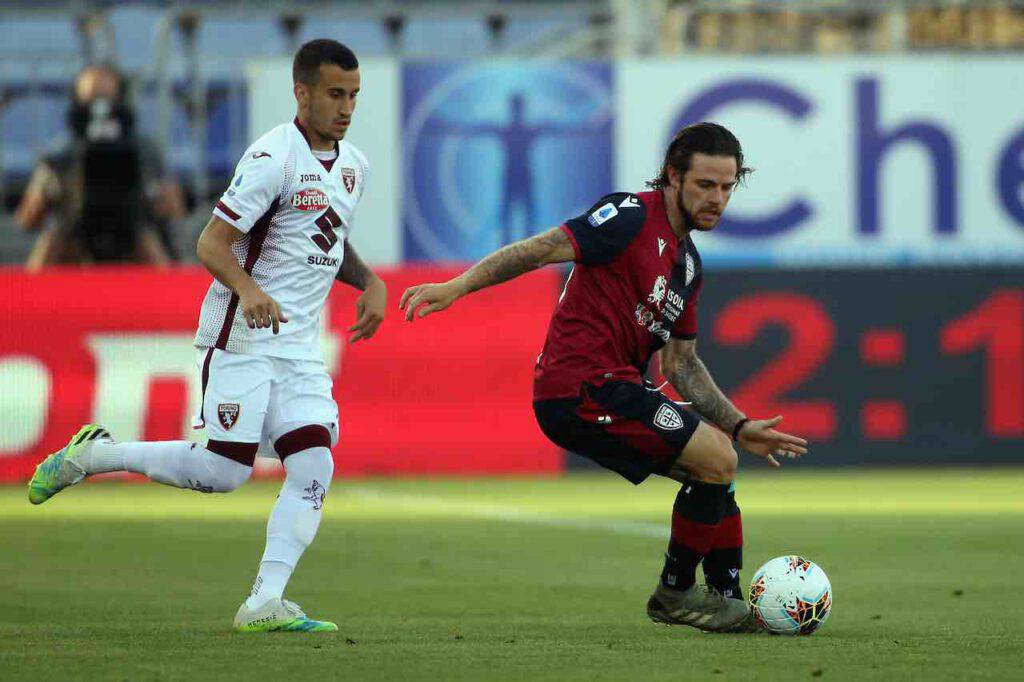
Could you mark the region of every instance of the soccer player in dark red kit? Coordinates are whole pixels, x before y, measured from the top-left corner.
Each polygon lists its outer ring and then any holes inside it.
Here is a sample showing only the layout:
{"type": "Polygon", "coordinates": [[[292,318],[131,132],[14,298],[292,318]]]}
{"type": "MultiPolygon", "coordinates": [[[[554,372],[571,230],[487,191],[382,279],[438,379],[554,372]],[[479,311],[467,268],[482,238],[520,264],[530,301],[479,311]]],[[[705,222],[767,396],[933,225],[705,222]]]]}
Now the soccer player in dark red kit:
{"type": "Polygon", "coordinates": [[[534,409],[540,428],[557,445],[587,457],[637,484],[656,473],[681,483],[673,508],[670,539],[662,576],[646,608],[655,622],[686,625],[709,631],[743,631],[756,629],[738,583],[742,559],[742,524],[733,484],[738,461],[732,442],[778,468],[778,457],[797,457],[806,452],[806,440],[774,430],[782,418],[748,419],[719,389],[696,352],[697,304],[703,281],[701,262],[691,234],[714,229],[738,183],[748,174],[739,140],[723,126],[706,122],[682,128],[670,143],[658,178],[648,183],[651,192],[611,194],[600,199],[588,212],[542,234],[505,246],[449,282],[415,285],[404,292],[400,305],[409,321],[446,309],[460,297],[548,264],[572,261],[576,264],[558,301],[535,372],[534,409]],[[682,407],[645,380],[649,361],[659,350],[664,377],[689,401],[692,411],[682,407]],[[706,586],[696,585],[696,567],[703,561],[706,586]]]}

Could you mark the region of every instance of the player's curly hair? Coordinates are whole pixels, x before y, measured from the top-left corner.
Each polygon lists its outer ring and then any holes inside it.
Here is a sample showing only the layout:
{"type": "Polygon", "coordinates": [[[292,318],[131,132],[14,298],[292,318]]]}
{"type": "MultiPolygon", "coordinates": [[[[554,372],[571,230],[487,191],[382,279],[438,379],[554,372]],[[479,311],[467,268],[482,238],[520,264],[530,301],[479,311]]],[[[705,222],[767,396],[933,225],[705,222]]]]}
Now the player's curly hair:
{"type": "Polygon", "coordinates": [[[737,164],[737,182],[741,184],[753,169],[743,165],[744,157],[740,143],[730,130],[719,124],[711,122],[702,122],[687,126],[678,131],[669,145],[658,177],[645,183],[652,189],[661,190],[669,185],[668,168],[674,168],[682,177],[689,168],[692,157],[695,153],[717,156],[733,156],[737,164]]]}
{"type": "Polygon", "coordinates": [[[335,64],[345,71],[351,71],[358,68],[359,64],[356,56],[352,50],[339,42],[329,39],[315,39],[303,44],[294,57],[292,70],[294,83],[302,83],[308,85],[315,85],[319,78],[319,68],[322,63],[335,64]]]}

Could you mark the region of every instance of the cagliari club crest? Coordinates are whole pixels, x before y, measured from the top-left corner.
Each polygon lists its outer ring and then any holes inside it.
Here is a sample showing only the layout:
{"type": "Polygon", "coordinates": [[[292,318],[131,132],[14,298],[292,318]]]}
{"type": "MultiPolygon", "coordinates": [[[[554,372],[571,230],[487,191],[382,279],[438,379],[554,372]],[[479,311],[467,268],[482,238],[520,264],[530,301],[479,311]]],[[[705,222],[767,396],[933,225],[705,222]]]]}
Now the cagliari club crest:
{"type": "Polygon", "coordinates": [[[340,172],[343,184],[347,192],[351,194],[354,190],[356,182],[355,172],[353,168],[343,167],[340,172]]]}
{"type": "Polygon", "coordinates": [[[217,405],[217,413],[220,424],[227,430],[230,430],[237,422],[240,410],[239,404],[235,403],[225,403],[217,405]]]}
{"type": "Polygon", "coordinates": [[[675,430],[683,427],[683,421],[678,411],[666,404],[662,404],[657,411],[654,418],[654,423],[658,426],[666,430],[675,430]]]}

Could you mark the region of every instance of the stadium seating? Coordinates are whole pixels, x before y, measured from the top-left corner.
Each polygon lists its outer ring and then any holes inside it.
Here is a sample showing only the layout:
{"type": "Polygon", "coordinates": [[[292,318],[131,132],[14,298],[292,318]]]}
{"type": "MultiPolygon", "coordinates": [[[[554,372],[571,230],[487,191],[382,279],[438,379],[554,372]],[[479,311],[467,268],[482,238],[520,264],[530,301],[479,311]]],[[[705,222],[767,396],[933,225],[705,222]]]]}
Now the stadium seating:
{"type": "Polygon", "coordinates": [[[137,71],[144,70],[153,63],[155,38],[163,12],[159,8],[143,5],[114,5],[108,12],[107,19],[113,31],[115,48],[115,59],[122,68],[129,71],[137,71]]]}
{"type": "Polygon", "coordinates": [[[391,43],[383,23],[375,19],[349,19],[338,16],[333,16],[314,21],[305,20],[298,31],[298,43],[302,43],[317,38],[331,38],[344,43],[350,47],[359,55],[384,55],[390,50],[391,43]]]}
{"type": "Polygon", "coordinates": [[[21,15],[12,13],[0,14],[0,35],[4,36],[0,43],[0,59],[15,59],[25,62],[41,58],[52,60],[70,57],[78,58],[81,43],[76,27],[76,19],[72,15],[55,13],[37,13],[21,15]]]}
{"type": "Polygon", "coordinates": [[[40,154],[53,148],[65,129],[66,96],[61,91],[65,84],[53,84],[45,89],[39,87],[40,83],[15,85],[8,82],[7,89],[15,94],[1,112],[0,119],[2,126],[2,164],[6,177],[25,181],[40,154]]]}
{"type": "Polygon", "coordinates": [[[501,42],[501,47],[504,51],[511,52],[522,50],[565,34],[584,29],[587,24],[586,16],[567,14],[563,16],[529,16],[521,17],[509,16],[506,21],[501,42]]]}
{"type": "Polygon", "coordinates": [[[422,17],[412,19],[406,23],[401,35],[401,49],[403,54],[411,56],[460,57],[486,53],[491,45],[488,29],[478,17],[422,17]]]}
{"type": "Polygon", "coordinates": [[[204,17],[198,28],[197,43],[204,70],[211,76],[237,76],[241,74],[240,66],[246,59],[284,55],[289,52],[285,34],[275,14],[254,15],[247,12],[245,16],[212,14],[204,17]]]}

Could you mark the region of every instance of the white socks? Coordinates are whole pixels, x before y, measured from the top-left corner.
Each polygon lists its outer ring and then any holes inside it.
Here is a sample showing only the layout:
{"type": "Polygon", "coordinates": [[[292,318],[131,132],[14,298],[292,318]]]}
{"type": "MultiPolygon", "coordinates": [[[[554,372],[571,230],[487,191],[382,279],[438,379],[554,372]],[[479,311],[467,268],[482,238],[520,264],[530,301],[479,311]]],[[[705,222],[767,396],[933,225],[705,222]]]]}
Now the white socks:
{"type": "Polygon", "coordinates": [[[314,447],[292,454],[284,459],[286,478],[268,522],[266,547],[252,593],[245,603],[250,608],[256,608],[269,600],[282,598],[285,586],[301,555],[314,538],[320,522],[323,506],[333,473],[333,460],[327,447],[314,447]]]}
{"type": "Polygon", "coordinates": [[[245,602],[247,607],[254,609],[273,599],[281,599],[285,588],[293,570],[292,566],[281,562],[273,561],[264,561],[260,563],[259,572],[254,584],[250,595],[245,602]]]}
{"type": "MultiPolygon", "coordinates": [[[[282,598],[285,587],[301,556],[316,535],[334,467],[330,450],[325,447],[313,447],[287,456],[284,460],[286,477],[268,522],[266,547],[252,592],[245,604],[250,608],[257,608],[269,600],[282,598]]],[[[154,481],[181,488],[189,488],[206,492],[228,492],[242,485],[253,471],[251,467],[211,452],[200,445],[184,441],[112,443],[96,440],[88,451],[75,459],[90,474],[123,471],[142,473],[154,481]]]]}
{"type": "Polygon", "coordinates": [[[253,468],[212,452],[198,444],[181,441],[113,443],[97,440],[86,453],[76,459],[85,469],[88,474],[124,471],[144,474],[153,481],[177,487],[198,490],[204,492],[229,492],[244,484],[253,468]]]}

